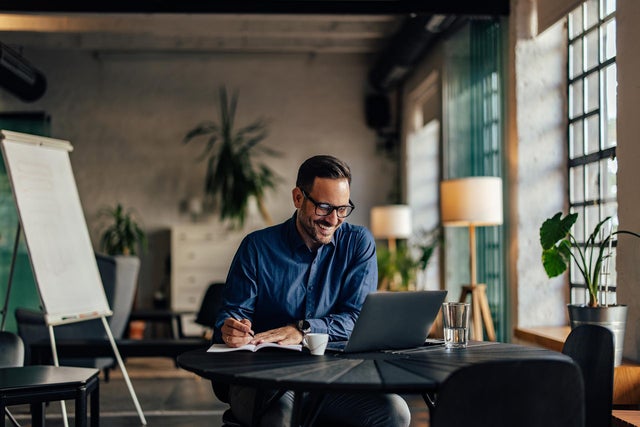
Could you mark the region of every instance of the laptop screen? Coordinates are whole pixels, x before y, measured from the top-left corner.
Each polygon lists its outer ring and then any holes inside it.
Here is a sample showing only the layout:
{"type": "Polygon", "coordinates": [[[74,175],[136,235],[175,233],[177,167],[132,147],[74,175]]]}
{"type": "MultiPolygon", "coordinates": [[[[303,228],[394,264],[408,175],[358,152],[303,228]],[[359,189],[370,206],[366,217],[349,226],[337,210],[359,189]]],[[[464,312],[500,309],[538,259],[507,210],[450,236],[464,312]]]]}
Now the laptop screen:
{"type": "Polygon", "coordinates": [[[412,291],[410,292],[375,292],[367,295],[361,311],[348,342],[330,342],[326,349],[330,351],[359,352],[394,349],[405,349],[423,345],[448,291],[412,291]]]}

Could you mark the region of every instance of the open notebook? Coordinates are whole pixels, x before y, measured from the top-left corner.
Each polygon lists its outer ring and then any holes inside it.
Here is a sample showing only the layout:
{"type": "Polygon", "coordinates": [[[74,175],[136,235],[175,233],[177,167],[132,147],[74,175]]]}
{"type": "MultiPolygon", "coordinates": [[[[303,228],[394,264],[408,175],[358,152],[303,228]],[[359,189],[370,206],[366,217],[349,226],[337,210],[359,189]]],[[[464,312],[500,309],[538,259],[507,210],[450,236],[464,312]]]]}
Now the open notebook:
{"type": "Polygon", "coordinates": [[[447,291],[415,291],[411,292],[377,292],[367,295],[360,314],[348,341],[340,341],[330,342],[327,347],[327,351],[354,352],[395,349],[405,349],[424,345],[429,331],[446,296],[447,291]]]}

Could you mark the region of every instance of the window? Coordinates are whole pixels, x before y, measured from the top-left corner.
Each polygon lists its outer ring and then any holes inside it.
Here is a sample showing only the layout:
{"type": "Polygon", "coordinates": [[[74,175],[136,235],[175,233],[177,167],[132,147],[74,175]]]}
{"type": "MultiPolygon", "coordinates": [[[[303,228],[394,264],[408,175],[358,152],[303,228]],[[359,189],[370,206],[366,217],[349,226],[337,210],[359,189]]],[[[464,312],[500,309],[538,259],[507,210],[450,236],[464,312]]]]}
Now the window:
{"type": "MultiPolygon", "coordinates": [[[[616,85],[616,37],[615,0],[588,0],[568,15],[568,162],[569,202],[570,211],[579,213],[578,220],[574,227],[574,234],[579,242],[584,243],[596,224],[609,215],[613,218],[612,225],[617,226],[616,174],[617,170],[616,149],[616,85]]],[[[570,278],[571,303],[586,303],[588,296],[582,278],[572,262],[570,278]]],[[[601,279],[601,286],[611,285],[612,292],[615,281],[615,255],[609,264],[610,268],[601,279]]],[[[614,298],[609,292],[604,298],[614,298]]],[[[616,302],[609,299],[608,303],[616,302]]]]}

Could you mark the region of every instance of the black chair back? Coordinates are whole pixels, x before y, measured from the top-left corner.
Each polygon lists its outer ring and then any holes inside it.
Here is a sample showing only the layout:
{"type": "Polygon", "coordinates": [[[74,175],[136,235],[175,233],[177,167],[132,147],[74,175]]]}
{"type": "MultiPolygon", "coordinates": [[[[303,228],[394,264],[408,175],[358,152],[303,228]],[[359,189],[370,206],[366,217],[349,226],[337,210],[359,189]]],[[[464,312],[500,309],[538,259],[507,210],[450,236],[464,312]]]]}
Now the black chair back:
{"type": "Polygon", "coordinates": [[[210,284],[207,289],[204,296],[199,310],[196,317],[195,322],[203,326],[213,329],[217,315],[222,305],[222,294],[225,284],[216,282],[210,284]]]}
{"type": "Polygon", "coordinates": [[[514,427],[583,427],[585,418],[584,409],[584,389],[582,377],[578,365],[569,360],[563,359],[532,359],[530,360],[503,360],[476,364],[460,369],[447,378],[436,396],[435,406],[431,410],[430,427],[514,427]]]}
{"type": "Polygon", "coordinates": [[[24,365],[24,346],[20,337],[13,333],[5,331],[0,331],[0,367],[19,367],[24,365]]]}
{"type": "Polygon", "coordinates": [[[585,386],[586,427],[603,427],[611,425],[613,393],[614,363],[614,336],[610,330],[602,326],[586,324],[572,329],[561,351],[572,358],[580,366],[585,386]]]}

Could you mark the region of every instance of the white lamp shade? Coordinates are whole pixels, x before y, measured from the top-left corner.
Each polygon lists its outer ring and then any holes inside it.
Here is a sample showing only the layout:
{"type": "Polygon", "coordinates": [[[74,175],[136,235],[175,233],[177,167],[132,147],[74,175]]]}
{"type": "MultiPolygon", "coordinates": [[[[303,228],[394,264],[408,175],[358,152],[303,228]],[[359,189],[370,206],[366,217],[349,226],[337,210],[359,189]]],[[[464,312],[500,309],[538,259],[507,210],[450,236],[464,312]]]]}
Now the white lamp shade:
{"type": "Polygon", "coordinates": [[[470,177],[465,178],[442,181],[440,189],[441,205],[441,219],[444,225],[451,226],[481,226],[500,225],[503,221],[502,186],[502,180],[498,177],[470,177]]]}
{"type": "Polygon", "coordinates": [[[406,238],[410,238],[412,231],[412,227],[411,210],[409,206],[405,205],[388,205],[384,206],[372,207],[370,218],[371,224],[371,230],[374,236],[381,239],[406,238]]]}

